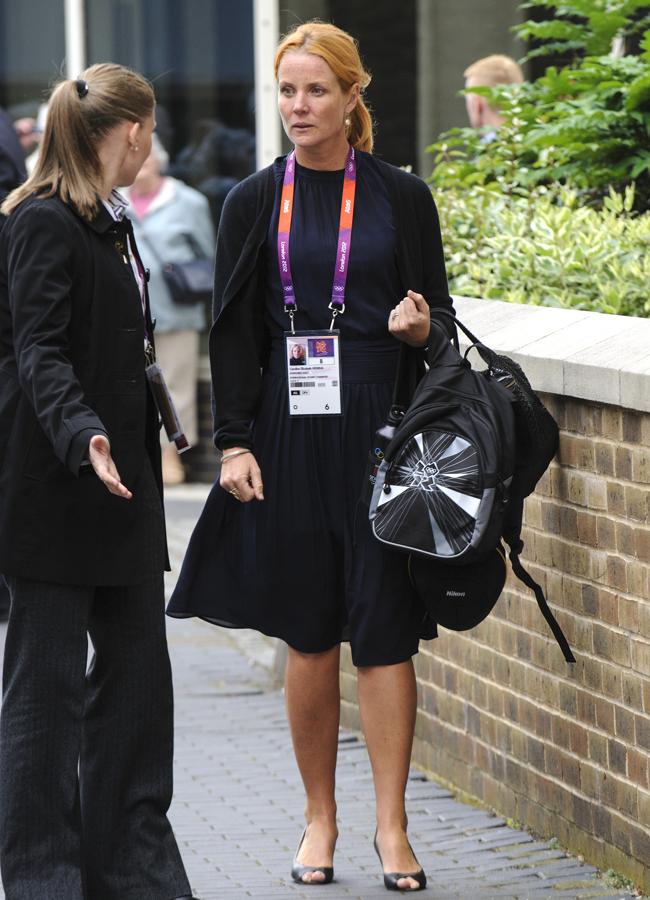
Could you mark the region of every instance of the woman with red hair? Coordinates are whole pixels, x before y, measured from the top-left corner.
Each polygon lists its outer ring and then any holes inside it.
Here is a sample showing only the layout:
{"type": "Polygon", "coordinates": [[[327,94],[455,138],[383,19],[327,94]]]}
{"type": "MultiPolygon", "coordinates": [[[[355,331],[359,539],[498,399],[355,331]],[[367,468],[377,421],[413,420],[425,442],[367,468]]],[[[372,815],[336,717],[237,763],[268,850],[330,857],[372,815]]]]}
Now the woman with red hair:
{"type": "Polygon", "coordinates": [[[292,869],[293,880],[314,885],[332,881],[336,837],[335,771],[340,708],[339,643],[349,640],[358,675],[360,709],[375,782],[377,806],[376,847],[383,864],[385,886],[392,890],[420,890],[427,882],[408,842],[404,797],[414,731],[416,688],[412,659],[420,639],[436,634],[410,584],[404,559],[383,548],[373,537],[358,502],[369,448],[389,409],[400,342],[423,349],[436,307],[450,308],[438,218],[429,188],[419,179],[373,157],[372,120],[362,95],[370,80],[353,37],[331,24],[313,22],[300,25],[279,44],[275,60],[279,113],[294,150],[234,188],[225,204],[218,237],[213,327],[209,338],[215,409],[215,443],[223,453],[220,483],[215,485],[193,535],[169,613],[176,616],[196,615],[219,625],[254,628],[289,644],[285,689],[289,724],[306,794],[306,825],[292,869]],[[297,334],[306,349],[306,365],[291,369],[287,361],[297,334]]]}

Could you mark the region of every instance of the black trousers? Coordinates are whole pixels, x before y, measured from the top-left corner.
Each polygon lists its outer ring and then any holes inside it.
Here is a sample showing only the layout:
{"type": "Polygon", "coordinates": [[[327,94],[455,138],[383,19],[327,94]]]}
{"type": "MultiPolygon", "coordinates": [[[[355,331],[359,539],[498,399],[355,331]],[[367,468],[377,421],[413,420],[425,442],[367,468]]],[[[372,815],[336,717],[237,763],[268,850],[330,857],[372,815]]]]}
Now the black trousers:
{"type": "Polygon", "coordinates": [[[191,892],[167,814],[172,794],[173,736],[173,705],[171,675],[164,625],[162,576],[137,586],[92,588],[48,584],[7,577],[12,603],[5,646],[2,713],[0,719],[0,867],[7,900],[168,900],[191,892]],[[95,648],[92,663],[87,673],[87,635],[95,648]]]}

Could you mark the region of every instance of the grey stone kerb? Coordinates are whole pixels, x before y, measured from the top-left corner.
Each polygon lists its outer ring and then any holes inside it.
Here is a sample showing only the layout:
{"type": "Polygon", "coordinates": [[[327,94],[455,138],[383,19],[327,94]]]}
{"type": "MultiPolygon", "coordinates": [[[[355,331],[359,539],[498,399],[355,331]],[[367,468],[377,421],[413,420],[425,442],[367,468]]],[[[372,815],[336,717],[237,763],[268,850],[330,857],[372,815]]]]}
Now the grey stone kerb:
{"type": "MultiPolygon", "coordinates": [[[[539,391],[614,405],[633,410],[650,412],[650,320],[575,310],[513,304],[501,301],[461,297],[454,297],[454,303],[459,319],[491,348],[509,355],[522,366],[533,387],[539,391]]],[[[466,347],[469,343],[461,334],[461,344],[466,347]]],[[[476,354],[472,354],[472,362],[476,365],[476,354]]]]}

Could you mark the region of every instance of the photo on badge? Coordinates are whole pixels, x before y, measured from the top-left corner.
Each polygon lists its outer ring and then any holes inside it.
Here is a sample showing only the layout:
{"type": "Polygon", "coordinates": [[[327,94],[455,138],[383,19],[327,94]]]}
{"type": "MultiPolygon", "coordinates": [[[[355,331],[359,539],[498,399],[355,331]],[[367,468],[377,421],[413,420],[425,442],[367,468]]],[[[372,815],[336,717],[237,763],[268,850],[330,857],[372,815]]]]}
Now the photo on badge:
{"type": "Polygon", "coordinates": [[[306,352],[304,343],[298,342],[287,341],[287,349],[289,366],[303,366],[307,364],[306,352]]]}

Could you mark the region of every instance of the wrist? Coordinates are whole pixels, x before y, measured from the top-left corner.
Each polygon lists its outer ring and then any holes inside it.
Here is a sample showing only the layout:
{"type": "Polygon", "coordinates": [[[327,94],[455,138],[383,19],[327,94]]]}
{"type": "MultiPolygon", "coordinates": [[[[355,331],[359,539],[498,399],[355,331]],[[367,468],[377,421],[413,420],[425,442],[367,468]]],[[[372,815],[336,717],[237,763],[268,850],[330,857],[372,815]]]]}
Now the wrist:
{"type": "Polygon", "coordinates": [[[249,448],[229,448],[223,452],[221,463],[222,465],[230,460],[245,454],[248,454],[252,452],[249,448]]]}
{"type": "Polygon", "coordinates": [[[424,328],[422,332],[421,336],[417,342],[412,345],[418,349],[426,349],[429,341],[430,334],[431,328],[430,323],[431,322],[427,321],[426,334],[424,328]]]}

